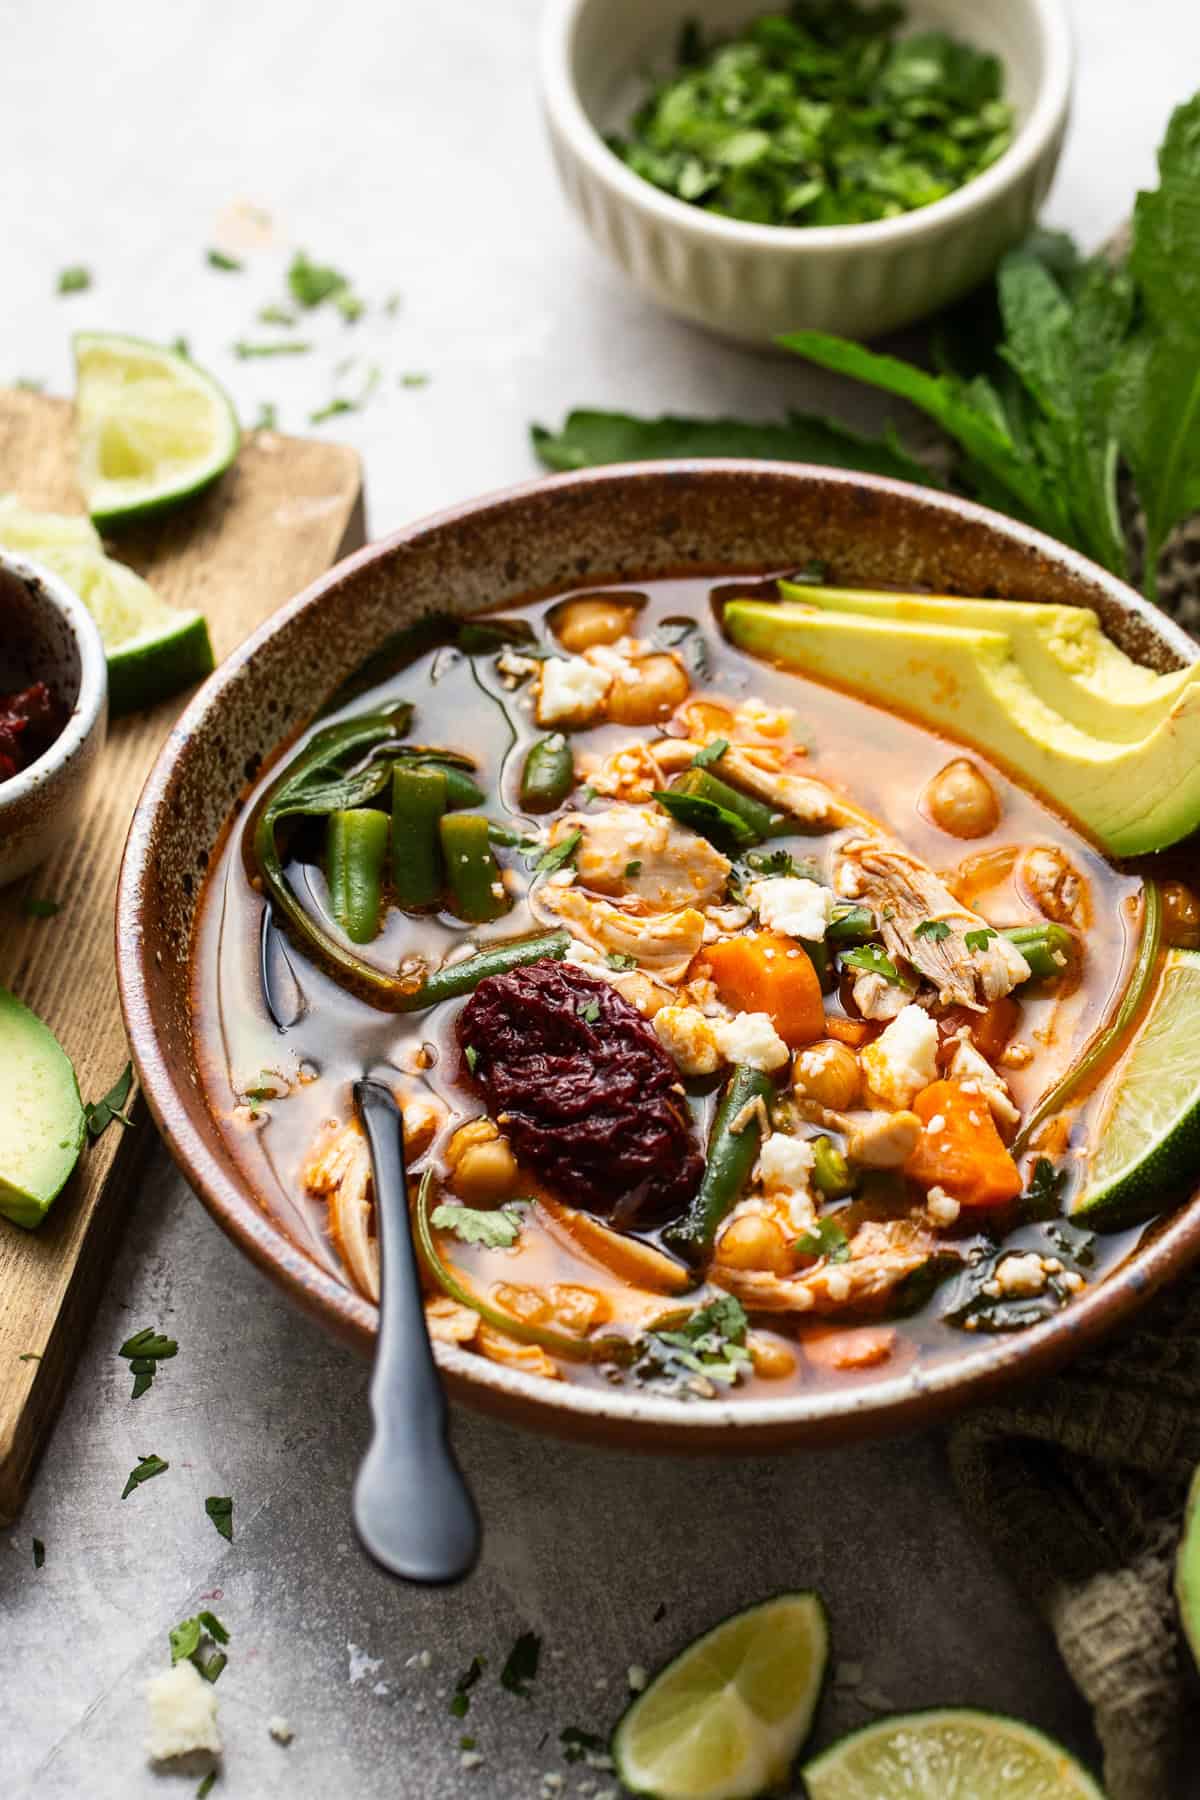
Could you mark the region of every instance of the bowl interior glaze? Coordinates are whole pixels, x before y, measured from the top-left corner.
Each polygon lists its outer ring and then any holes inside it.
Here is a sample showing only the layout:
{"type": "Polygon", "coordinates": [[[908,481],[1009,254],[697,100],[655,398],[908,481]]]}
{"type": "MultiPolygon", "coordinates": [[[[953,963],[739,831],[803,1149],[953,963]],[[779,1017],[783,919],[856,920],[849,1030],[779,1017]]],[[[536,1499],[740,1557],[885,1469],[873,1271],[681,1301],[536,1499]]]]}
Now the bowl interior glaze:
{"type": "MultiPolygon", "coordinates": [[[[119,979],[130,1042],[152,1111],[178,1163],[218,1222],[276,1283],[344,1339],[369,1352],[376,1324],[376,1309],[311,1261],[264,1211],[235,1165],[200,1095],[188,1005],[188,954],[196,906],[215,846],[261,761],[309,720],[322,700],[389,632],[436,607],[461,613],[579,585],[680,573],[760,573],[821,560],[838,585],[900,584],[980,596],[1089,605],[1127,653],[1157,669],[1183,666],[1199,654],[1187,636],[1121,582],[1035,532],[956,498],[880,479],[799,466],[728,461],[610,468],[552,478],[460,507],[415,525],[345,561],[268,621],[205,683],[168,739],[138,805],[124,859],[117,913],[119,979]]],[[[782,1398],[697,1405],[635,1393],[543,1381],[450,1346],[437,1346],[438,1360],[454,1396],[543,1430],[625,1445],[742,1451],[851,1439],[914,1426],[1018,1376],[1046,1370],[1115,1324],[1200,1251],[1200,1193],[1197,1189],[1110,1277],[1060,1315],[1010,1339],[970,1342],[961,1353],[838,1393],[823,1389],[782,1398]]]]}

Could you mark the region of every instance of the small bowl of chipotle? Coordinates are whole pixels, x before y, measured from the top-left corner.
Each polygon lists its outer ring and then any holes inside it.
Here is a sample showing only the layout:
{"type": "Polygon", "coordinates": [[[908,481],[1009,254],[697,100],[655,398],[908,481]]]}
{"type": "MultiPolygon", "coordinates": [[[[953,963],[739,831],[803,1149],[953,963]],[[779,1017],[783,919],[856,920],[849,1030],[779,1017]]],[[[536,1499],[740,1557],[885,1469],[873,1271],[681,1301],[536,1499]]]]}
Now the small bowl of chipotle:
{"type": "Polygon", "coordinates": [[[64,583],[21,556],[0,551],[0,886],[16,880],[40,864],[74,827],[105,739],[107,718],[107,680],[105,654],[97,626],[82,602],[64,583]]]}

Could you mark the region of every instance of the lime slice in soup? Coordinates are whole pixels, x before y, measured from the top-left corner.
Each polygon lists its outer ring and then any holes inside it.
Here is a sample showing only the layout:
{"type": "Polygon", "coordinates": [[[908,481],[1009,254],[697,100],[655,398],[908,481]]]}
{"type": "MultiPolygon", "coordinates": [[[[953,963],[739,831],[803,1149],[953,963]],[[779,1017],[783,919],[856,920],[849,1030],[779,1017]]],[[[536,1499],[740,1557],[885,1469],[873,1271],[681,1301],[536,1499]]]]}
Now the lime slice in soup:
{"type": "Polygon", "coordinates": [[[170,507],[203,490],[229,467],[237,453],[241,436],[232,404],[217,382],[183,355],[136,338],[117,334],[79,333],[74,337],[80,482],[91,516],[100,527],[113,526],[170,507]]]}
{"type": "Polygon", "coordinates": [[[1200,952],[1172,948],[1166,955],[1157,991],[1131,1047],[1114,1076],[1105,1108],[1092,1133],[1093,1149],[1084,1186],[1072,1204],[1072,1215],[1102,1228],[1134,1221],[1161,1208],[1170,1190],[1200,1167],[1200,952]]]}
{"type": "Polygon", "coordinates": [[[1028,1726],[1000,1716],[963,1709],[947,1709],[886,1718],[844,1738],[803,1770],[808,1800],[882,1800],[895,1796],[910,1800],[1104,1800],[1101,1791],[1080,1764],[1059,1745],[1028,1726]]]}
{"type": "Polygon", "coordinates": [[[617,1772],[630,1791],[664,1800],[746,1800],[783,1781],[810,1730],[828,1655],[829,1634],[824,1604],[811,1591],[786,1594],[733,1615],[694,1642],[656,1676],[619,1722],[612,1745],[617,1772]]]}

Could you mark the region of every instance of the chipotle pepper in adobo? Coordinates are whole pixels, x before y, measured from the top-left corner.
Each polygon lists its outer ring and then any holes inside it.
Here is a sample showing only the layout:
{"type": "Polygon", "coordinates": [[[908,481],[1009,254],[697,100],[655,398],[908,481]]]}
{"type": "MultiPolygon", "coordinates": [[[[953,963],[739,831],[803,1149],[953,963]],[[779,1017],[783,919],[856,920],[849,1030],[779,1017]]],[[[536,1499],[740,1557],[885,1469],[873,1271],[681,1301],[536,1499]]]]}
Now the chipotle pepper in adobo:
{"type": "Polygon", "coordinates": [[[48,749],[62,731],[67,719],[66,708],[55,697],[45,682],[38,681],[21,691],[0,696],[0,781],[8,780],[29,766],[48,749]]]}

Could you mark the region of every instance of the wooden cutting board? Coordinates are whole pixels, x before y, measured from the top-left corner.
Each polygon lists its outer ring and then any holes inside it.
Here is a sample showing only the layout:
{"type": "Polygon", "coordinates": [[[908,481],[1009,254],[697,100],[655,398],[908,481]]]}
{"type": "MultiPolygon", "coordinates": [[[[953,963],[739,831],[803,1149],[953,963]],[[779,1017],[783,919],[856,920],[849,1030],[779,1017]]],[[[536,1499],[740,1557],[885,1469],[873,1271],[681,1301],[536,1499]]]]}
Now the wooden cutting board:
{"type": "MultiPolygon", "coordinates": [[[[234,468],[209,494],[174,514],[121,535],[110,547],[149,579],[168,602],[206,613],[217,659],[227,655],[264,617],[365,539],[360,465],[353,450],[261,432],[247,441],[234,468]]],[[[128,1057],[115,982],[113,908],[120,858],[131,815],[154,756],[187,697],[185,693],[153,709],[113,722],[82,830],[32,876],[0,891],[0,981],[49,1023],[74,1063],[84,1100],[100,1098],[121,1074],[128,1057]],[[53,898],[61,909],[47,920],[28,917],[22,909],[25,895],[53,898]]],[[[90,1147],[42,1226],[30,1233],[0,1218],[0,1523],[16,1517],[107,1270],[139,1164],[156,1138],[143,1102],[137,1099],[128,1131],[115,1123],[90,1147]]],[[[0,492],[13,491],[28,506],[78,512],[70,403],[29,393],[0,391],[0,492]]]]}

